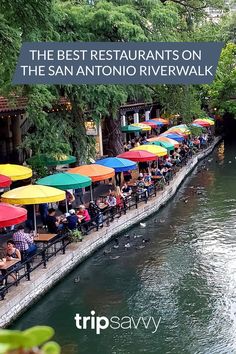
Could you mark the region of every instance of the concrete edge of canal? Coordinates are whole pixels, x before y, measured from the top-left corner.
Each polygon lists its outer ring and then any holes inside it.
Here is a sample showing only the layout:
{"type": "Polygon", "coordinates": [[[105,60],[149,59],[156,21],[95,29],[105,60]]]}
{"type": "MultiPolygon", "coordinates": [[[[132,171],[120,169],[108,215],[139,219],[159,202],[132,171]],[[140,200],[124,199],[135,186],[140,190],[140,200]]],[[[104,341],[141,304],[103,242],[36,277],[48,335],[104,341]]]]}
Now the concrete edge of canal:
{"type": "Polygon", "coordinates": [[[0,327],[6,327],[35,302],[47,291],[51,288],[69,272],[93,253],[108,242],[113,236],[136,224],[160,209],[163,206],[173,197],[184,180],[197,164],[201,160],[211,153],[217,144],[221,141],[222,137],[217,137],[212,145],[205,150],[194,156],[175,176],[169,185],[155,197],[146,204],[140,204],[138,209],[132,209],[125,215],[120,218],[114,220],[109,227],[101,229],[89,235],[80,243],[71,245],[68,247],[65,255],[58,255],[49,261],[47,269],[37,269],[31,275],[31,281],[21,281],[18,287],[11,288],[5,299],[0,302],[0,327]]]}

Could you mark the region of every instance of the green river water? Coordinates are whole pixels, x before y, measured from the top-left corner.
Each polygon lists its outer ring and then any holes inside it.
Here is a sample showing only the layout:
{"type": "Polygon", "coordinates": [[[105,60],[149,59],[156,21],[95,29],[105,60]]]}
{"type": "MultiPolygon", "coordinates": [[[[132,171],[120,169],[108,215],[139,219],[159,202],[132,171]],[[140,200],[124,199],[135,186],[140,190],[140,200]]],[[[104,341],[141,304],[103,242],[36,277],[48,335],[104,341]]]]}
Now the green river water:
{"type": "Polygon", "coordinates": [[[236,144],[228,143],[221,143],[210,156],[199,165],[187,179],[171,202],[158,213],[147,219],[145,229],[138,225],[127,232],[130,236],[131,249],[125,250],[123,245],[128,241],[124,234],[120,236],[120,247],[113,250],[114,240],[78,267],[15,322],[13,327],[22,329],[37,324],[52,325],[56,331],[56,339],[62,346],[64,354],[135,354],[139,353],[154,354],[223,354],[236,353],[236,144]],[[117,329],[107,328],[98,336],[93,329],[81,330],[76,328],[74,318],[76,313],[89,316],[91,309],[98,315],[108,317],[117,316],[121,318],[128,316],[136,320],[141,316],[147,318],[151,316],[160,323],[156,333],[152,333],[153,327],[146,328],[140,325],[137,329],[117,329]],[[142,235],[151,241],[145,243],[145,248],[140,249],[143,240],[139,237],[134,238],[133,234],[142,235]],[[104,255],[104,250],[112,249],[111,253],[104,255]],[[116,259],[110,259],[115,256],[121,256],[116,259]]]}

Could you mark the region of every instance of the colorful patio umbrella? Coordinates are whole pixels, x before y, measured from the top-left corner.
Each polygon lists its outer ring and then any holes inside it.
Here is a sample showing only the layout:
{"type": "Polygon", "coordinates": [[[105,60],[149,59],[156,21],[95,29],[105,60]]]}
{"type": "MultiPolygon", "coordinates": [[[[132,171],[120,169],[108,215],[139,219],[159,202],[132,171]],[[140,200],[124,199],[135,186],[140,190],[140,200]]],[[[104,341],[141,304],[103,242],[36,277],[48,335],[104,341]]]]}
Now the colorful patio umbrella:
{"type": "Polygon", "coordinates": [[[131,133],[140,132],[142,129],[139,127],[128,125],[121,127],[121,131],[125,133],[131,133]]]}
{"type": "MultiPolygon", "coordinates": [[[[176,130],[170,130],[172,131],[168,130],[164,133],[163,132],[164,136],[166,134],[170,134],[168,133],[173,134],[177,134],[183,137],[183,138],[187,138],[188,134],[187,134],[182,131],[178,129],[174,129],[176,130]]],[[[189,134],[191,134],[190,132],[189,134]]]]}
{"type": "Polygon", "coordinates": [[[121,172],[136,169],[137,167],[136,163],[130,160],[118,157],[110,157],[106,158],[96,161],[96,165],[97,164],[108,167],[114,168],[115,172],[121,172]]]}
{"type": "Polygon", "coordinates": [[[12,182],[12,180],[8,177],[4,175],[0,175],[0,188],[5,188],[10,186],[12,182]]]}
{"type": "Polygon", "coordinates": [[[0,227],[6,227],[18,224],[25,221],[27,218],[27,211],[26,209],[7,204],[3,203],[0,203],[0,227]]]}
{"type": "Polygon", "coordinates": [[[82,188],[84,188],[90,186],[92,182],[91,178],[89,177],[78,174],[73,174],[65,172],[66,173],[61,172],[63,173],[58,173],[42,178],[37,181],[36,180],[36,184],[41,185],[54,187],[63,190],[82,188]]]}
{"type": "Polygon", "coordinates": [[[211,124],[209,125],[213,125],[211,126],[215,125],[215,121],[211,119],[207,118],[206,118],[202,120],[207,121],[211,124]]]}
{"type": "Polygon", "coordinates": [[[162,123],[165,125],[169,125],[169,121],[167,119],[159,118],[153,118],[151,119],[162,123]]]}
{"type": "Polygon", "coordinates": [[[151,129],[153,129],[157,128],[158,125],[152,122],[148,121],[145,121],[141,123],[143,124],[151,127],[151,129]]]}
{"type": "Polygon", "coordinates": [[[157,137],[148,139],[147,141],[150,142],[157,141],[161,141],[170,142],[168,143],[173,144],[175,148],[178,148],[179,147],[179,143],[175,140],[174,140],[162,135],[160,135],[157,137]]]}
{"type": "Polygon", "coordinates": [[[153,123],[157,126],[161,126],[166,125],[160,121],[152,119],[149,120],[145,122],[149,123],[153,123]]]}
{"type": "Polygon", "coordinates": [[[187,125],[184,124],[180,125],[174,126],[168,129],[168,131],[178,132],[179,130],[179,132],[184,134],[186,135],[190,135],[191,133],[191,132],[188,127],[187,125]]]}
{"type": "Polygon", "coordinates": [[[130,125],[132,126],[141,128],[142,131],[151,131],[152,128],[149,126],[145,124],[139,123],[134,123],[130,125]]]}
{"type": "Polygon", "coordinates": [[[195,123],[205,127],[213,126],[215,124],[212,120],[204,119],[197,119],[192,122],[195,123]]]}
{"type": "Polygon", "coordinates": [[[13,181],[21,180],[30,178],[31,176],[32,178],[32,171],[31,169],[20,165],[10,164],[1,164],[0,167],[0,174],[2,174],[8,177],[13,181]]]}
{"type": "Polygon", "coordinates": [[[178,142],[182,142],[184,139],[185,138],[181,135],[176,133],[166,132],[163,134],[160,135],[177,141],[178,142]]]}
{"type": "Polygon", "coordinates": [[[39,204],[44,203],[57,202],[65,199],[65,192],[55,188],[41,185],[26,185],[28,186],[19,187],[4,193],[1,197],[1,201],[6,203],[13,204],[20,204],[24,205],[39,204]]]}
{"type": "Polygon", "coordinates": [[[144,150],[154,154],[155,155],[159,157],[164,156],[168,154],[167,149],[164,148],[159,146],[149,145],[141,145],[139,146],[134,148],[129,151],[131,151],[144,150]]]}
{"type": "Polygon", "coordinates": [[[175,148],[174,144],[164,141],[156,140],[157,141],[148,142],[148,144],[158,146],[160,146],[166,149],[167,149],[168,152],[170,152],[170,151],[175,149],[175,148]]]}
{"type": "Polygon", "coordinates": [[[115,175],[115,170],[112,168],[106,167],[96,164],[91,164],[89,165],[82,165],[68,170],[69,173],[75,174],[79,174],[87,176],[91,178],[93,183],[94,182],[95,182],[111,178],[115,175]]]}
{"type": "Polygon", "coordinates": [[[143,150],[138,150],[140,151],[128,151],[118,155],[117,157],[122,158],[126,158],[133,161],[137,162],[141,162],[152,161],[157,160],[157,156],[156,155],[143,150]]]}
{"type": "Polygon", "coordinates": [[[34,156],[27,160],[28,163],[31,164],[35,161],[39,159],[40,159],[45,166],[53,166],[69,164],[76,162],[76,157],[74,156],[66,155],[62,154],[57,156],[54,157],[56,158],[50,157],[47,156],[47,155],[41,154],[43,155],[34,156]]]}
{"type": "Polygon", "coordinates": [[[60,201],[66,198],[65,192],[55,188],[41,185],[26,185],[28,186],[19,187],[9,191],[5,193],[1,196],[1,201],[7,203],[11,204],[34,205],[34,218],[35,232],[37,232],[36,217],[35,204],[49,203],[56,202],[60,201]]]}
{"type": "MultiPolygon", "coordinates": [[[[72,173],[79,174],[87,176],[91,178],[93,183],[94,182],[100,181],[111,178],[115,175],[115,169],[96,164],[91,164],[89,165],[82,165],[71,169],[67,172],[72,173]]],[[[91,183],[90,190],[91,196],[91,200],[93,200],[93,194],[92,185],[91,183]]]]}
{"type": "Polygon", "coordinates": [[[191,126],[202,129],[204,129],[204,127],[199,124],[195,123],[192,123],[191,126]]]}

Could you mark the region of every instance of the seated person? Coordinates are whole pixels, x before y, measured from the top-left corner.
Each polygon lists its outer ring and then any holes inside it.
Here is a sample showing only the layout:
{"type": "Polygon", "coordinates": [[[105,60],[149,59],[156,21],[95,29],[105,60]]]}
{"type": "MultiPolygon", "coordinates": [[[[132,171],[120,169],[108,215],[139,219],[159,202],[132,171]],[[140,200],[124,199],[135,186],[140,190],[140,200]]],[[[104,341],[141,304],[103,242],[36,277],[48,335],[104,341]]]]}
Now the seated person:
{"type": "Polygon", "coordinates": [[[85,207],[84,205],[80,205],[78,209],[77,216],[78,217],[78,221],[79,223],[83,222],[87,222],[91,220],[91,218],[88,211],[85,207]]]}
{"type": "Polygon", "coordinates": [[[6,252],[6,258],[7,260],[11,260],[16,259],[21,260],[21,255],[20,251],[16,248],[15,243],[13,240],[9,240],[7,243],[6,252]]]}
{"type": "Polygon", "coordinates": [[[77,228],[78,218],[76,214],[74,209],[70,209],[68,215],[67,213],[65,225],[71,230],[75,230],[77,228]]]}
{"type": "Polygon", "coordinates": [[[126,183],[124,183],[123,187],[121,189],[121,193],[122,193],[124,197],[130,196],[132,193],[132,188],[126,183]]]}
{"type": "Polygon", "coordinates": [[[62,229],[63,225],[61,224],[60,223],[60,218],[59,218],[55,216],[56,212],[57,211],[53,208],[51,208],[48,210],[48,214],[46,218],[46,222],[49,234],[50,233],[58,233],[59,230],[62,229]]]}
{"type": "Polygon", "coordinates": [[[151,175],[149,174],[145,174],[144,179],[145,185],[150,185],[151,183],[151,175]]]}
{"type": "Polygon", "coordinates": [[[119,186],[117,186],[116,189],[115,195],[114,195],[116,199],[116,205],[118,209],[122,209],[124,207],[123,194],[122,194],[119,186]]]}
{"type": "Polygon", "coordinates": [[[100,227],[103,227],[103,215],[101,210],[99,206],[100,204],[100,200],[97,200],[96,204],[94,201],[90,201],[88,211],[92,221],[96,223],[97,229],[100,225],[100,227]]]}
{"type": "Polygon", "coordinates": [[[138,181],[136,182],[137,188],[137,192],[141,194],[141,193],[145,192],[145,195],[148,196],[148,193],[145,185],[144,178],[140,176],[139,178],[138,176],[138,181]]]}
{"type": "Polygon", "coordinates": [[[117,204],[117,202],[114,191],[112,191],[108,196],[106,199],[106,204],[109,206],[111,218],[113,219],[115,211],[117,204]]]}
{"type": "Polygon", "coordinates": [[[163,174],[162,174],[160,169],[158,168],[156,168],[155,172],[155,176],[158,176],[163,177],[163,174]]]}
{"type": "Polygon", "coordinates": [[[84,227],[85,231],[86,235],[87,234],[89,227],[89,223],[90,225],[91,218],[88,211],[85,207],[84,205],[80,205],[77,213],[78,221],[78,223],[82,225],[84,227]]]}
{"type": "MultiPolygon", "coordinates": [[[[15,247],[15,242],[11,240],[10,239],[7,243],[6,252],[6,260],[8,261],[17,259],[17,260],[21,261],[21,254],[19,250],[15,247]]],[[[13,270],[15,271],[10,274],[10,275],[13,279],[14,280],[18,279],[17,278],[17,273],[19,269],[19,263],[15,265],[13,270]]]]}
{"type": "Polygon", "coordinates": [[[13,235],[13,240],[17,249],[19,250],[21,254],[21,258],[24,260],[29,257],[33,256],[36,253],[37,249],[36,245],[34,243],[33,236],[32,232],[31,234],[25,233],[23,225],[19,225],[16,232],[13,235]]]}
{"type": "Polygon", "coordinates": [[[110,207],[115,207],[116,205],[116,198],[114,192],[111,192],[106,199],[106,204],[110,207]]]}

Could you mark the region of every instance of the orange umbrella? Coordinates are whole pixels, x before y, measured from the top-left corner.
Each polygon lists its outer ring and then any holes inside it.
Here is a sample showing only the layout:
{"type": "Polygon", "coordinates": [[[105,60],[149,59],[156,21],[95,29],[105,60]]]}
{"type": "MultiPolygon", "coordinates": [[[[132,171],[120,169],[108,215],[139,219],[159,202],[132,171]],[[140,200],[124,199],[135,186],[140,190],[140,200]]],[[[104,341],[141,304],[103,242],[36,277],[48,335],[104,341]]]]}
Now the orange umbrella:
{"type": "Polygon", "coordinates": [[[96,164],[92,164],[88,165],[84,165],[73,168],[68,170],[69,173],[81,174],[82,175],[87,176],[91,178],[93,182],[95,182],[111,178],[112,177],[115,175],[115,170],[112,168],[111,168],[96,164]]]}
{"type": "Polygon", "coordinates": [[[162,141],[167,142],[174,145],[175,148],[178,148],[179,147],[179,143],[175,140],[167,137],[161,136],[157,136],[159,137],[156,137],[148,139],[146,140],[149,142],[162,141]]]}
{"type": "MultiPolygon", "coordinates": [[[[112,168],[104,166],[97,164],[92,164],[88,165],[84,165],[73,168],[68,170],[69,173],[79,174],[90,177],[92,180],[92,182],[95,182],[111,178],[115,175],[115,170],[112,168]]],[[[93,200],[93,194],[92,185],[91,183],[90,190],[91,196],[91,200],[93,200]]]]}

